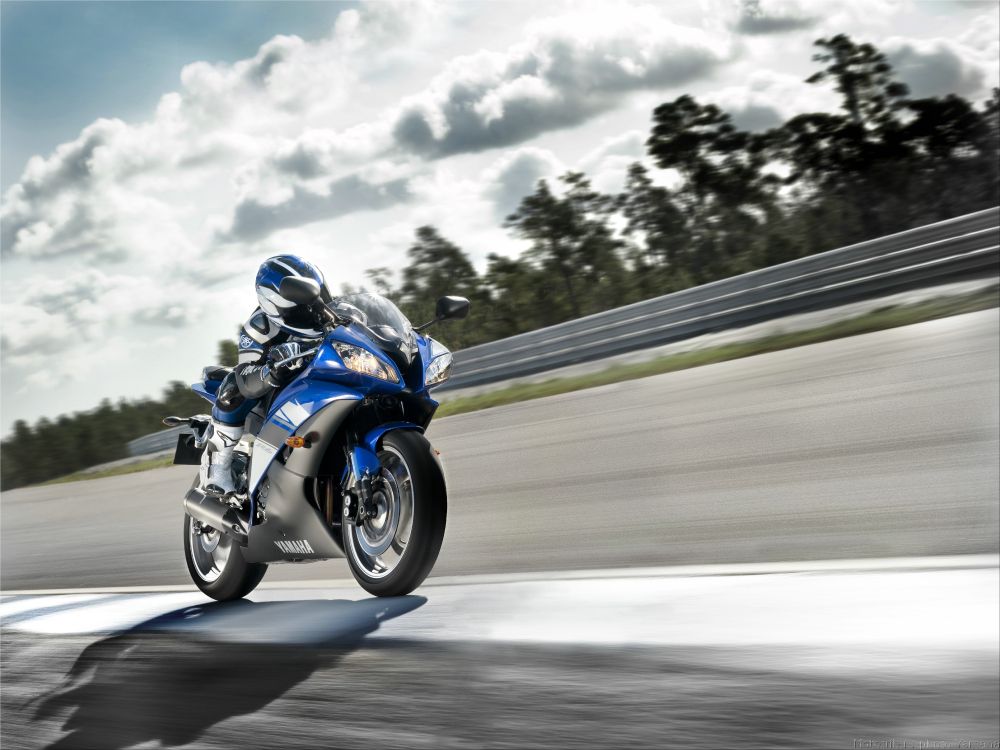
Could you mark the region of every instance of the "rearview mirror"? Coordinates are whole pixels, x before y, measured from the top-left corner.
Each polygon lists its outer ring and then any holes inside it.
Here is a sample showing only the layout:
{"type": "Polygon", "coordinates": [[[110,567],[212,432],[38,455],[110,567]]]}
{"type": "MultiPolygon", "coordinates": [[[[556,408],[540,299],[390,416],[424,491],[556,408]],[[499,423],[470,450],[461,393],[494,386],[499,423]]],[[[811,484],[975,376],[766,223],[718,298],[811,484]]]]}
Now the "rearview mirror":
{"type": "Polygon", "coordinates": [[[290,276],[283,279],[279,285],[279,295],[297,304],[310,305],[320,298],[321,291],[320,286],[315,280],[300,276],[290,276]]]}
{"type": "Polygon", "coordinates": [[[468,316],[470,309],[470,303],[468,299],[457,296],[443,296],[437,300],[435,317],[439,320],[454,319],[461,319],[468,316]]]}

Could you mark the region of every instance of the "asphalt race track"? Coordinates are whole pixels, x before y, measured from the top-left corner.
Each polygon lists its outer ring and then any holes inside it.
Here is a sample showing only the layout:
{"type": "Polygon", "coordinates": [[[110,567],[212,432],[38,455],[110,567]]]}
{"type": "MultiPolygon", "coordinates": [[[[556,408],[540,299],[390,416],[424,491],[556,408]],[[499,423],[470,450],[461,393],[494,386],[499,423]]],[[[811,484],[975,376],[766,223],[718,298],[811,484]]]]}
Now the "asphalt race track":
{"type": "Polygon", "coordinates": [[[192,476],[188,467],[8,492],[2,499],[2,747],[591,747],[857,747],[864,740],[964,741],[994,748],[998,737],[998,513],[1000,389],[997,310],[993,310],[441,420],[429,435],[442,452],[451,485],[449,531],[434,578],[408,598],[372,601],[348,581],[344,561],[272,568],[251,601],[217,606],[192,590],[180,554],[180,494],[192,476]]]}
{"type": "MultiPolygon", "coordinates": [[[[433,424],[428,437],[442,452],[449,480],[449,528],[435,574],[450,575],[681,564],[996,552],[998,541],[998,420],[1000,413],[997,310],[962,316],[448,418],[433,424]]],[[[188,466],[78,483],[16,490],[3,494],[2,590],[176,584],[189,582],[181,551],[181,497],[194,473],[188,466]]],[[[265,580],[309,580],[348,577],[346,562],[271,567],[265,580]]]]}
{"type": "Polygon", "coordinates": [[[859,563],[831,570],[792,566],[769,573],[682,575],[667,570],[620,577],[431,584],[409,597],[384,600],[361,597],[353,585],[262,589],[249,601],[212,605],[193,593],[16,597],[3,600],[3,748],[244,747],[260,748],[411,747],[857,747],[855,740],[888,736],[927,740],[958,737],[990,743],[997,737],[997,675],[998,581],[995,556],[859,563]]]}

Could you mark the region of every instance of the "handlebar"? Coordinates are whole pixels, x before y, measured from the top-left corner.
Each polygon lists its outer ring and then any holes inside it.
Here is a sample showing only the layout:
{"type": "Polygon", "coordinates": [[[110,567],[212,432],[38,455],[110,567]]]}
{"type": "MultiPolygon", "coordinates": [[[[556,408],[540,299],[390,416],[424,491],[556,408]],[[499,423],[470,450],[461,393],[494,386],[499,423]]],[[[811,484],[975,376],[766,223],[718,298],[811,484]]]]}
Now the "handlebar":
{"type": "MultiPolygon", "coordinates": [[[[338,315],[324,303],[318,301],[312,308],[325,322],[331,326],[328,330],[335,328],[342,325],[347,325],[353,321],[348,318],[343,318],[338,315]]],[[[285,364],[305,357],[318,351],[321,345],[317,345],[296,355],[284,359],[273,364],[272,367],[279,367],[285,364]]]]}
{"type": "Polygon", "coordinates": [[[315,313],[321,318],[324,323],[329,324],[334,328],[339,326],[349,324],[350,320],[341,317],[326,304],[322,302],[318,301],[311,307],[315,313]]]}
{"type": "Polygon", "coordinates": [[[301,352],[300,353],[284,359],[272,365],[272,367],[279,367],[294,360],[303,358],[314,353],[320,349],[319,345],[301,352]]]}

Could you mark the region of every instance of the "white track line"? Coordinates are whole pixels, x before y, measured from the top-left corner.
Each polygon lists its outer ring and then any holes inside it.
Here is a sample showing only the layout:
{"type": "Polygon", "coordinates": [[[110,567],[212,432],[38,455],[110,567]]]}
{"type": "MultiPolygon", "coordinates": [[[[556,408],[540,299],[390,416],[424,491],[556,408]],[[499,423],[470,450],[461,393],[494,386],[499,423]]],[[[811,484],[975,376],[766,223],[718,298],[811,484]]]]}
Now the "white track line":
{"type": "Polygon", "coordinates": [[[215,605],[198,592],[128,594],[79,600],[80,595],[33,597],[0,603],[5,629],[47,635],[113,634],[136,628],[206,640],[254,643],[330,644],[343,637],[416,642],[480,642],[675,647],[692,646],[814,648],[859,654],[861,649],[904,650],[912,654],[932,649],[996,654],[1000,640],[1000,572],[996,566],[927,565],[897,560],[862,569],[842,564],[836,569],[753,568],[755,574],[676,575],[636,575],[634,571],[600,571],[600,576],[534,580],[476,581],[429,586],[404,599],[379,599],[367,596],[356,584],[308,588],[298,584],[256,591],[248,601],[215,605]]]}
{"type": "MultiPolygon", "coordinates": [[[[520,582],[620,578],[731,576],[793,573],[858,572],[893,570],[932,570],[990,568],[1000,567],[1000,554],[976,554],[972,555],[843,559],[754,563],[718,564],[574,570],[431,577],[421,587],[486,584],[520,582]]],[[[71,594],[111,594],[193,592],[194,583],[164,585],[4,590],[0,596],[33,596],[71,594]]],[[[305,589],[358,587],[353,578],[262,582],[258,589],[305,589]]]]}
{"type": "Polygon", "coordinates": [[[53,595],[37,597],[31,597],[0,602],[0,618],[16,616],[25,612],[40,610],[52,607],[88,603],[98,600],[106,599],[109,594],[91,593],[75,593],[70,595],[53,595]]]}

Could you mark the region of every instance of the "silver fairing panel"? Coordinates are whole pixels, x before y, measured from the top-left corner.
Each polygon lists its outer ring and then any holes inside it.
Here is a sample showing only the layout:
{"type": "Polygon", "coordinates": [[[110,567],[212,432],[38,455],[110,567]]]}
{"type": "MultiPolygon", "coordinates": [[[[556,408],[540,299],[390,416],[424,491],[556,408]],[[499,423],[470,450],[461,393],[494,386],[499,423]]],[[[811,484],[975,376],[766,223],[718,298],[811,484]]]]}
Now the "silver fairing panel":
{"type": "Polygon", "coordinates": [[[311,479],[290,471],[282,464],[276,462],[271,465],[265,484],[268,493],[260,498],[265,507],[266,520],[250,527],[248,545],[241,551],[248,562],[306,561],[344,557],[341,549],[339,527],[329,527],[320,513],[306,499],[304,493],[305,482],[311,479]]]}
{"type": "Polygon", "coordinates": [[[341,449],[336,439],[340,426],[358,404],[357,400],[338,400],[330,403],[303,423],[294,434],[314,434],[320,437],[310,448],[286,449],[282,446],[276,447],[258,437],[255,443],[251,472],[255,465],[265,467],[264,476],[259,477],[257,504],[264,509],[265,520],[250,526],[248,544],[242,551],[247,562],[307,561],[343,557],[339,526],[329,526],[320,511],[307,500],[306,487],[314,481],[327,451],[341,449]],[[271,448],[276,448],[273,461],[266,455],[271,448]],[[268,459],[257,462],[259,449],[261,458],[268,459]]]}

